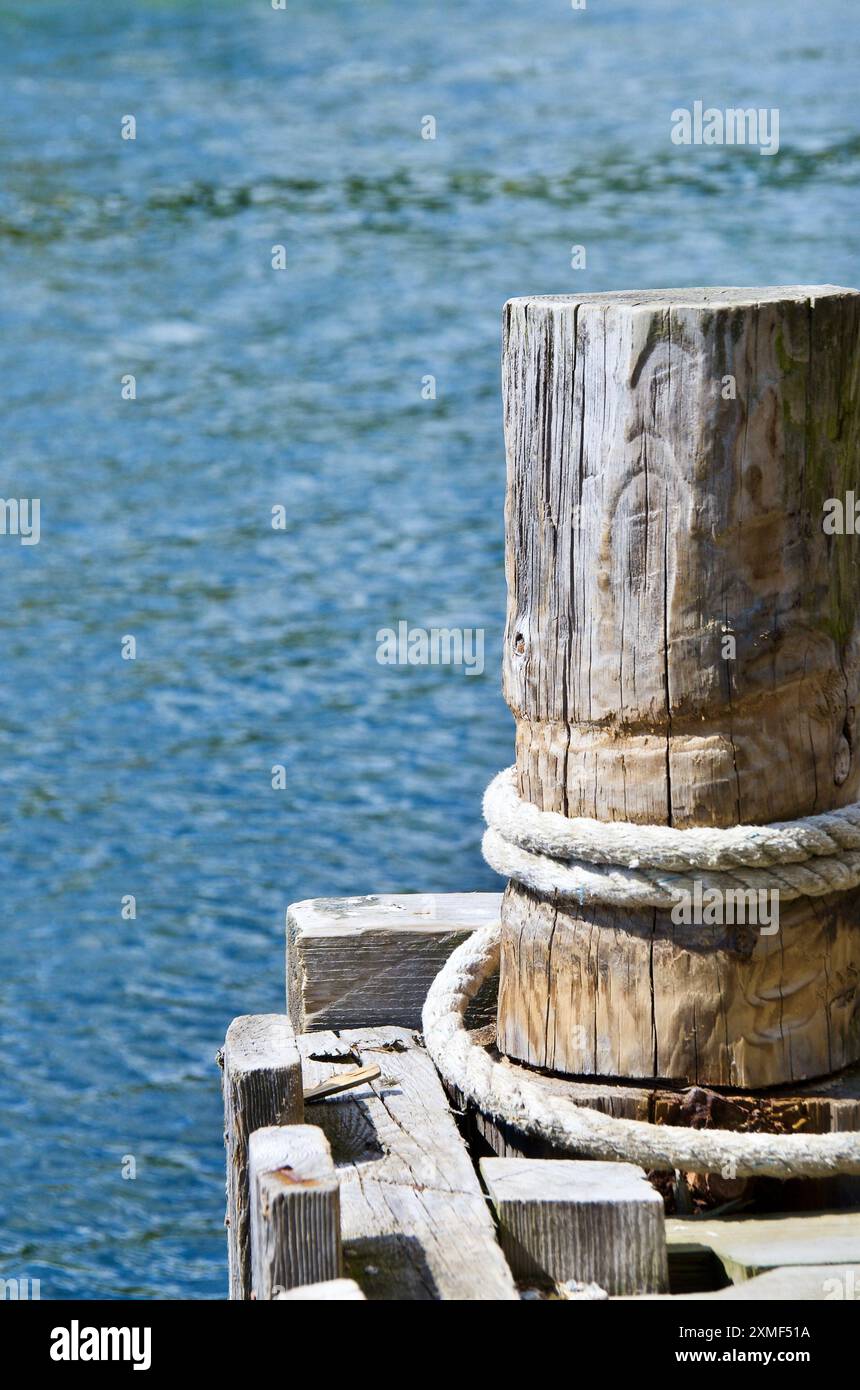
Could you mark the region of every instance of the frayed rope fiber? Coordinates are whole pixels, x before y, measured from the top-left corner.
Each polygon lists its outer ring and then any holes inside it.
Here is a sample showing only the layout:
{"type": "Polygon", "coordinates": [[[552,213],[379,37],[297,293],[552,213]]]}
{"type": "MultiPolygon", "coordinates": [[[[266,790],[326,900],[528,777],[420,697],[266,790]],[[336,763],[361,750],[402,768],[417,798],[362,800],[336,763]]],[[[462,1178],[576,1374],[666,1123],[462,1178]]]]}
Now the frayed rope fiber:
{"type": "MultiPolygon", "coordinates": [[[[860,882],[860,804],[822,815],[762,826],[686,830],[589,820],[542,811],[518,797],[513,767],[494,778],[486,792],[484,854],[492,868],[538,892],[572,896],[581,903],[609,903],[630,907],[671,907],[693,889],[693,875],[706,889],[777,889],[784,900],[853,888],[860,882]]],[[[521,1069],[496,1060],[465,1030],[466,1007],[485,980],[498,971],[501,930],[496,926],[477,931],[453,953],[431,987],[423,1011],[423,1031],[428,1050],[444,1080],[484,1114],[554,1145],[595,1159],[634,1162],[647,1169],[782,1178],[860,1174],[860,1133],[774,1135],[691,1129],[616,1118],[544,1091],[521,1069]]]]}

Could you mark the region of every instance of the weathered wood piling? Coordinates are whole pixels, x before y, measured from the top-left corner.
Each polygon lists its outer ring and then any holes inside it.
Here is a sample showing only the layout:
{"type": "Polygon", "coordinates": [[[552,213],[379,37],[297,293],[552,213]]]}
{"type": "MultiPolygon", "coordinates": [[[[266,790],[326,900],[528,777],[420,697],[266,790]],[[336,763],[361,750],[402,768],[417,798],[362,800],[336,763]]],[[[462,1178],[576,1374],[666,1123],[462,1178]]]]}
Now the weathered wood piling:
{"type": "MultiPolygon", "coordinates": [[[[543,809],[579,816],[683,828],[769,822],[825,811],[858,799],[860,776],[855,719],[859,677],[860,569],[854,537],[826,534],[822,524],[824,503],[860,486],[860,294],[827,285],[813,288],[687,290],[513,299],[505,312],[503,385],[508,477],[506,510],[508,607],[504,652],[504,693],[516,718],[519,795],[543,809]]],[[[505,895],[498,1021],[500,1049],[512,1057],[565,1073],[759,1087],[833,1072],[860,1056],[858,890],[785,905],[775,935],[717,925],[676,926],[665,911],[576,906],[511,883],[505,895]]]]}

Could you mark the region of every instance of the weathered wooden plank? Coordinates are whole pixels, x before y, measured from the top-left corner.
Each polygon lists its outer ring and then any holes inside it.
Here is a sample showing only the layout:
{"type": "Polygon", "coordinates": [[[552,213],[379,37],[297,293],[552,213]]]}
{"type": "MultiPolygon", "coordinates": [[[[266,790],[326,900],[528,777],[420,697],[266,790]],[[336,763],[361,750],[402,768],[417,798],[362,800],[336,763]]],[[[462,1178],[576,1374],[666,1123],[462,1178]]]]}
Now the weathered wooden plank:
{"type": "Polygon", "coordinates": [[[780,1266],[725,1288],[703,1292],[662,1295],[638,1295],[637,1301],[721,1301],[853,1301],[860,1298],[860,1265],[822,1265],[780,1266]]]}
{"type": "MultiPolygon", "coordinates": [[[[860,699],[860,556],[854,535],[824,534],[825,501],[860,489],[860,294],[834,286],[692,289],[522,298],[506,305],[504,360],[508,614],[504,648],[504,692],[516,719],[519,793],[539,807],[570,815],[684,827],[789,820],[851,802],[860,794],[860,756],[854,714],[860,699]]],[[[785,905],[777,935],[706,925],[676,927],[668,912],[584,907],[511,884],[503,901],[498,1043],[507,1055],[564,1073],[756,1088],[828,1073],[860,1057],[857,1011],[860,977],[859,891],[785,905]]]]}
{"type": "Polygon", "coordinates": [[[292,1027],[286,1015],[239,1016],[229,1027],[222,1056],[227,1178],[227,1208],[229,1291],[230,1299],[248,1299],[251,1291],[248,1162],[248,1138],[253,1131],[264,1126],[300,1123],[303,1117],[302,1078],[300,1060],[292,1027]]]}
{"type": "Polygon", "coordinates": [[[594,1283],[612,1295],[663,1291],[668,1288],[667,1260],[662,1197],[650,1185],[641,1169],[632,1164],[561,1160],[553,1161],[511,1158],[483,1158],[479,1168],[497,1215],[502,1247],[515,1276],[523,1282],[594,1283]]]}
{"type": "Polygon", "coordinates": [[[297,1040],[307,1083],[318,1083],[345,1066],[380,1064],[380,1079],[313,1105],[313,1117],[328,1137],[340,1185],[344,1272],[358,1282],[369,1299],[442,1300],[510,1300],[517,1297],[513,1281],[501,1251],[478,1179],[430,1058],[407,1029],[389,1027],[303,1035],[297,1040]]]}
{"type": "Polygon", "coordinates": [[[340,1278],[320,1283],[300,1286],[275,1295],[275,1301],[364,1301],[365,1295],[353,1279],[340,1278]]]}
{"type": "Polygon", "coordinates": [[[718,1257],[729,1278],[736,1283],[778,1267],[789,1266],[851,1265],[860,1264],[860,1212],[845,1212],[835,1213],[812,1213],[804,1215],[697,1219],[673,1218],[666,1221],[666,1236],[671,1262],[673,1245],[698,1246],[711,1251],[718,1257]]]}
{"type": "MultiPolygon", "coordinates": [[[[501,894],[489,893],[378,895],[363,897],[308,900],[292,904],[287,911],[287,1007],[297,1033],[323,1029],[393,1025],[414,1028],[421,1027],[421,1011],[430,985],[453,950],[476,928],[498,922],[501,894]]],[[[472,1014],[476,1026],[495,1020],[497,986],[495,980],[474,1003],[472,1014]]]]}
{"type": "Polygon", "coordinates": [[[253,1131],[249,1140],[250,1231],[251,1257],[251,1298],[267,1302],[281,1292],[299,1286],[337,1279],[341,1272],[339,1189],[328,1141],[320,1128],[305,1124],[268,1127],[253,1131]]]}

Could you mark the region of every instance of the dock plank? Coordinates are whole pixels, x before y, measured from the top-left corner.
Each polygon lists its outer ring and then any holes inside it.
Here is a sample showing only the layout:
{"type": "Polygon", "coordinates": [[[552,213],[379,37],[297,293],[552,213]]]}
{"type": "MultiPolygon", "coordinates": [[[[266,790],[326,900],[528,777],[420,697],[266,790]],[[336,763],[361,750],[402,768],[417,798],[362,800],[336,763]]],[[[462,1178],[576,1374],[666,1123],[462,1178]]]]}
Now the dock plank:
{"type": "Polygon", "coordinates": [[[329,1145],[320,1128],[310,1123],[259,1128],[249,1136],[249,1184],[252,1299],[270,1301],[279,1293],[295,1287],[339,1279],[341,1268],[339,1192],[329,1145]]]}
{"type": "Polygon", "coordinates": [[[382,1028],[304,1034],[297,1039],[306,1085],[313,1085],[348,1067],[378,1063],[382,1074],[371,1082],[307,1106],[306,1121],[320,1125],[329,1141],[340,1186],[344,1274],[356,1281],[369,1300],[514,1300],[517,1296],[514,1281],[503,1256],[480,1184],[429,1056],[407,1028],[382,1028]]]}
{"type": "Polygon", "coordinates": [[[821,1264],[817,1265],[780,1266],[719,1290],[671,1295],[633,1295],[636,1301],[716,1301],[853,1301],[860,1298],[860,1265],[821,1264]]]}
{"type": "Polygon", "coordinates": [[[779,1215],[710,1219],[673,1218],[666,1221],[666,1236],[671,1260],[673,1246],[697,1246],[710,1249],[718,1258],[734,1284],[779,1267],[854,1265],[860,1263],[860,1212],[841,1211],[833,1213],[814,1212],[803,1215],[779,1215]]]}

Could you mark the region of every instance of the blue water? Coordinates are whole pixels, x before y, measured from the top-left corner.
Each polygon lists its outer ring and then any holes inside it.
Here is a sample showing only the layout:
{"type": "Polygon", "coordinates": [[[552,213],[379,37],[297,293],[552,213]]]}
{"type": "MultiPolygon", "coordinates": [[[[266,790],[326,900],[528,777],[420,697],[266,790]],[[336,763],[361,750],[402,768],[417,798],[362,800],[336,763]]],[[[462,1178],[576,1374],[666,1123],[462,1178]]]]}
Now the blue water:
{"type": "Polygon", "coordinates": [[[594,1],[580,14],[561,0],[289,3],[133,0],[0,3],[0,396],[3,412],[0,494],[41,499],[41,543],[0,536],[0,775],[3,920],[0,971],[0,1276],[41,1278],[43,1298],[224,1296],[222,1120],[215,1052],[233,1015],[283,1008],[283,916],[289,901],[317,895],[495,887],[480,857],[479,797],[489,776],[512,758],[513,725],[498,692],[503,582],[503,467],[498,380],[500,306],[515,293],[713,283],[858,282],[860,252],[857,0],[692,6],[682,0],[594,1]],[[671,145],[670,111],[697,101],[781,108],[781,153],[671,145]],[[486,672],[377,665],[375,632],[404,618],[413,624],[485,628],[486,672]],[[570,270],[571,244],[587,246],[587,270],[570,270]],[[135,374],[138,400],[122,401],[120,378],[135,374]],[[123,115],[136,115],[137,140],[119,139],[123,115]],[[271,270],[272,245],[286,246],[287,271],[271,270]],[[137,896],[137,920],[121,919],[122,895],[137,896]],[[421,377],[437,377],[437,400],[421,400],[421,377]],[[271,530],[271,507],[287,507],[287,530],[271,530]],[[137,637],[137,661],[121,660],[121,638],[137,637]],[[419,138],[424,115],[437,117],[437,140],[419,138]],[[275,763],[286,767],[287,790],[270,787],[275,763]],[[136,1158],[136,1180],[122,1178],[123,1155],[136,1158]]]}

